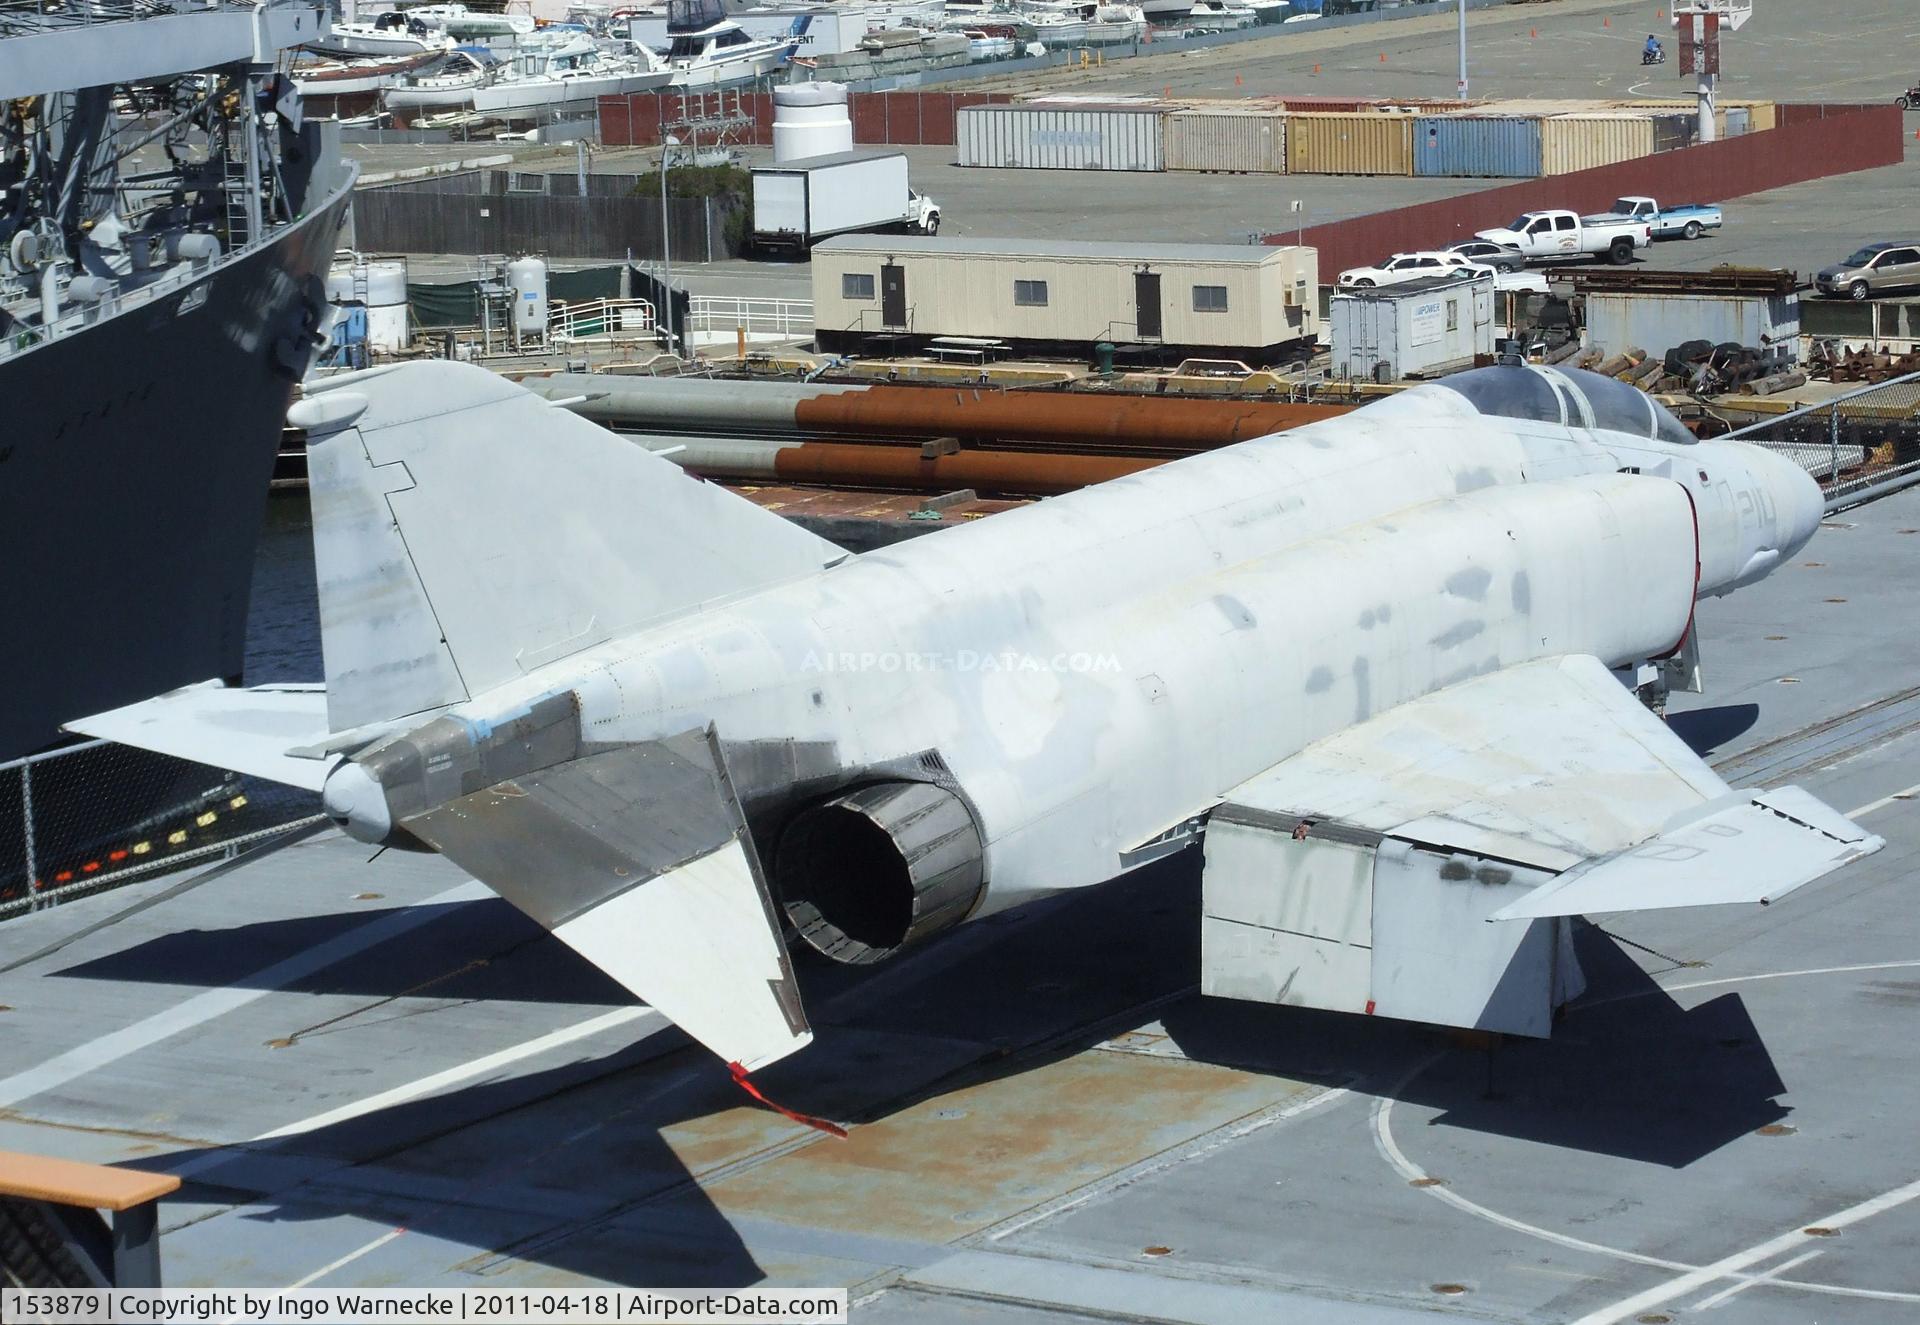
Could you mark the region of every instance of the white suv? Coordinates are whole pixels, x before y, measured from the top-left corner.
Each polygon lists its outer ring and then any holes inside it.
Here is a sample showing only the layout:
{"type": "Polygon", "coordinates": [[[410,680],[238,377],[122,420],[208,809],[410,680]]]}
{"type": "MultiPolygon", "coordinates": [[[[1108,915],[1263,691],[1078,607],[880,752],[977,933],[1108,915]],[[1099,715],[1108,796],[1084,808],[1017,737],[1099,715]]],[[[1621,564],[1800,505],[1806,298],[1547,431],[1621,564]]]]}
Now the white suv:
{"type": "Polygon", "coordinates": [[[1338,288],[1349,289],[1388,286],[1433,276],[1494,276],[1495,268],[1450,251],[1425,251],[1394,255],[1377,266],[1356,268],[1340,273],[1337,279],[1338,288]]]}

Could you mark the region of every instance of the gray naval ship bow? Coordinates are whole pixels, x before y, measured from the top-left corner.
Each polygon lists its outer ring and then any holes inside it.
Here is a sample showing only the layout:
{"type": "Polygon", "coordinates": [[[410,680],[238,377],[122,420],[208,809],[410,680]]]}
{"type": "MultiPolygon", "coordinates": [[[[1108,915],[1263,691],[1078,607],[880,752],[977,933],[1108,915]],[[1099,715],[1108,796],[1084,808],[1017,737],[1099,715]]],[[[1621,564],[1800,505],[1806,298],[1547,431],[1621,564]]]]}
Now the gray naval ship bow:
{"type": "Polygon", "coordinates": [[[8,418],[0,434],[0,523],[9,573],[0,576],[0,616],[9,637],[0,720],[0,908],[186,847],[210,804],[230,805],[237,788],[189,764],[136,762],[117,752],[67,754],[32,787],[33,760],[59,744],[59,723],[108,703],[207,677],[240,676],[253,560],[286,407],[328,322],[324,280],[353,182],[330,125],[303,121],[285,69],[296,46],[325,31],[325,8],[298,0],[252,4],[86,0],[0,0],[0,393],[8,418]]]}

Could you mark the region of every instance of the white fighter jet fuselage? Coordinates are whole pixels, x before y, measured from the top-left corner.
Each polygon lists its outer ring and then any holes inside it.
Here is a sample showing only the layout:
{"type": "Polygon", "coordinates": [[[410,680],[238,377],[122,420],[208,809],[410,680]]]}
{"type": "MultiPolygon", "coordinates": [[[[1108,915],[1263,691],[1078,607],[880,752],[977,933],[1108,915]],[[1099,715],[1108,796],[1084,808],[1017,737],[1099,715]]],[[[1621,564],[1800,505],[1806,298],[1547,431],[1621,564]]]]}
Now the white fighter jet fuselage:
{"type": "MultiPolygon", "coordinates": [[[[1593,374],[1501,365],[1414,388],[1343,417],[1217,451],[856,557],[778,549],[770,583],[705,585],[625,630],[573,603],[565,626],[518,643],[510,674],[481,689],[460,656],[460,605],[435,582],[418,517],[370,474],[405,471],[424,499],[434,471],[419,448],[397,467],[368,425],[381,410],[379,380],[337,388],[364,397],[313,444],[320,576],[332,728],[375,732],[323,777],[326,809],[347,832],[370,843],[419,838],[448,853],[733,1061],[757,1066],[806,1042],[805,1022],[790,987],[756,1013],[722,990],[665,990],[633,961],[660,966],[663,927],[762,929],[778,912],[812,945],[844,961],[874,961],[953,923],[1109,879],[1205,832],[1206,818],[1236,788],[1422,699],[1550,659],[1591,658],[1611,669],[1635,669],[1690,649],[1695,600],[1753,583],[1808,542],[1823,515],[1819,486],[1790,460],[1738,441],[1699,441],[1641,392],[1593,374]],[[342,550],[320,525],[369,489],[388,498],[453,666],[435,662],[433,641],[395,652],[376,643],[409,608],[360,602],[376,559],[342,550]],[[702,797],[659,771],[689,759],[703,732],[711,743],[714,789],[745,831],[663,846],[632,824],[696,825],[702,797]],[[547,820],[513,819],[529,789],[593,847],[565,855],[567,904],[547,905],[526,844],[547,820]],[[752,898],[722,923],[698,909],[631,911],[660,878],[752,898]],[[597,767],[590,796],[540,772],[597,767]],[[621,769],[615,751],[657,752],[621,769]],[[436,666],[455,679],[414,690],[436,666]],[[570,734],[540,754],[556,723],[570,734]]],[[[654,581],[699,580],[731,530],[712,523],[676,558],[643,569],[654,581]]],[[[781,987],[787,963],[756,935],[708,956],[781,987]]],[[[585,430],[546,406],[515,401],[515,410],[585,430]]],[[[1697,800],[1725,788],[1699,767],[1697,800]]],[[[726,516],[759,533],[758,511],[726,516]]],[[[423,426],[379,421],[380,437],[423,426]]]]}

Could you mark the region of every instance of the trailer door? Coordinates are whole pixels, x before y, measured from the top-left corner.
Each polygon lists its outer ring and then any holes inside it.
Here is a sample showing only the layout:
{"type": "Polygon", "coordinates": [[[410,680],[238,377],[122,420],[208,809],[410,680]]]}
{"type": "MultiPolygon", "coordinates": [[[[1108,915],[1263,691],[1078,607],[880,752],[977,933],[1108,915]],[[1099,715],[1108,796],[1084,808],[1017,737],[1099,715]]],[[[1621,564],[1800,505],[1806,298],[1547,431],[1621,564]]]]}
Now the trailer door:
{"type": "Polygon", "coordinates": [[[908,330],[904,266],[890,262],[881,267],[881,306],[883,327],[890,330],[908,330]]]}
{"type": "Polygon", "coordinates": [[[1136,328],[1138,336],[1143,340],[1159,340],[1163,334],[1161,295],[1161,276],[1157,273],[1138,271],[1134,277],[1136,305],[1136,328]]]}

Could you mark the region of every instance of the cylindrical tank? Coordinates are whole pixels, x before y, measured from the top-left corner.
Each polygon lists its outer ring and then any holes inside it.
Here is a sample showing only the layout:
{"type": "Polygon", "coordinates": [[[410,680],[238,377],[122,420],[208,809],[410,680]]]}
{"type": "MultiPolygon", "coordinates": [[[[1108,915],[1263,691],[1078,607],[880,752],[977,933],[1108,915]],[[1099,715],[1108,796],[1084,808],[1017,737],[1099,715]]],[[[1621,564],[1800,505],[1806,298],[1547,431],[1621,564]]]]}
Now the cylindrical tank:
{"type": "Polygon", "coordinates": [[[539,256],[522,256],[508,262],[506,284],[513,297],[512,327],[515,338],[522,341],[544,339],[548,318],[547,261],[539,256]]]}
{"type": "Polygon", "coordinates": [[[830,82],[815,82],[779,86],[774,89],[773,149],[775,162],[852,151],[853,132],[848,110],[848,90],[845,84],[830,82]]]}
{"type": "Polygon", "coordinates": [[[368,259],[355,254],[344,254],[337,257],[329,272],[326,285],[329,300],[337,304],[361,303],[366,307],[368,343],[376,350],[397,351],[406,348],[410,340],[407,291],[407,265],[403,259],[368,259]]]}

